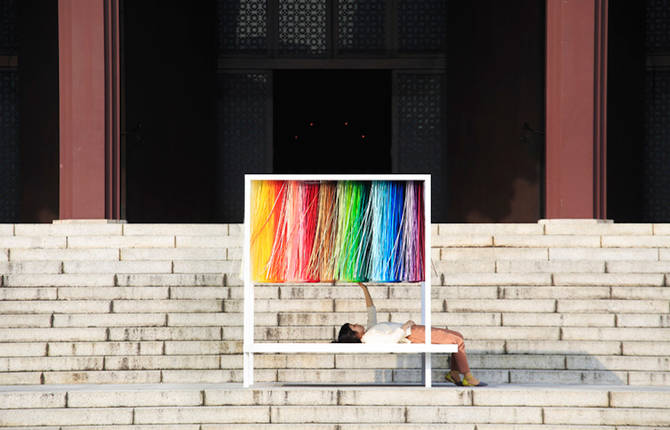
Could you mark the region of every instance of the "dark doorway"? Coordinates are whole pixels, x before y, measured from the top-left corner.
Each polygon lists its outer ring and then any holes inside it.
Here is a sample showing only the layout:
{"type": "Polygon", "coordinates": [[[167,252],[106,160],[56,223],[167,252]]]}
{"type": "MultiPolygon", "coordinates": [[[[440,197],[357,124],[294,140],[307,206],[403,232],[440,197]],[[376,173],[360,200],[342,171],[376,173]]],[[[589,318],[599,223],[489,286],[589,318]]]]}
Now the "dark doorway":
{"type": "Polygon", "coordinates": [[[321,70],[297,71],[275,71],[274,77],[275,91],[274,98],[275,134],[273,152],[273,170],[277,173],[390,173],[392,168],[391,155],[391,72],[384,70],[353,71],[349,70],[327,71],[321,70]]]}
{"type": "Polygon", "coordinates": [[[447,217],[441,220],[451,222],[535,222],[544,216],[542,206],[543,194],[545,75],[545,1],[523,0],[513,2],[493,0],[479,0],[472,2],[448,2],[447,35],[450,44],[447,53],[447,137],[447,171],[449,187],[449,205],[447,217]]]}
{"type": "Polygon", "coordinates": [[[670,34],[670,2],[646,0],[637,2],[610,2],[608,7],[607,132],[607,217],[618,223],[665,223],[670,221],[670,123],[670,34]]]}
{"type": "Polygon", "coordinates": [[[177,0],[152,0],[148,1],[127,1],[123,3],[123,40],[125,123],[123,128],[126,181],[126,209],[124,218],[131,222],[209,222],[218,221],[214,216],[216,142],[215,138],[216,88],[216,29],[214,2],[185,2],[177,0]]]}

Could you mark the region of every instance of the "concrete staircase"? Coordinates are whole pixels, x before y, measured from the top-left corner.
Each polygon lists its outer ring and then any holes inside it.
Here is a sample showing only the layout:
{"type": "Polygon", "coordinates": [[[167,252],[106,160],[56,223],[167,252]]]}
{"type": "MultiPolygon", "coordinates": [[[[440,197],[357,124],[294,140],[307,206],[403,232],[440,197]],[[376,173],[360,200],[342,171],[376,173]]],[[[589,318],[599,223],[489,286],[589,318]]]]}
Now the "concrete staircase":
{"type": "MultiPolygon", "coordinates": [[[[242,240],[241,225],[150,225],[86,222],[51,224],[0,224],[0,385],[12,385],[0,390],[0,426],[62,427],[110,424],[131,428],[256,428],[256,423],[273,423],[274,428],[296,427],[292,422],[319,422],[318,428],[353,429],[365,422],[393,424],[393,428],[430,428],[429,423],[448,422],[455,428],[563,429],[558,423],[584,428],[664,427],[670,425],[670,279],[670,224],[616,224],[590,221],[546,221],[535,224],[448,224],[432,225],[433,323],[463,332],[471,366],[479,378],[495,385],[487,391],[438,388],[433,391],[400,386],[420,381],[420,356],[407,355],[298,354],[256,356],[256,380],[264,383],[391,384],[381,390],[356,386],[296,388],[272,387],[244,390],[237,384],[242,379],[242,284],[239,276],[242,240]],[[52,421],[41,421],[36,410],[56,414],[52,421]],[[72,401],[83,398],[104,399],[100,405],[72,401]],[[315,410],[301,406],[310,402],[293,398],[314,399],[315,410]],[[92,384],[160,384],[115,386],[92,384]],[[182,384],[227,384],[218,387],[182,384]],[[612,399],[629,396],[625,403],[612,399]],[[60,384],[88,384],[66,387],[60,384]]],[[[342,322],[365,322],[364,304],[358,286],[304,285],[267,285],[256,287],[256,339],[267,341],[331,341],[342,322]]],[[[389,284],[370,286],[381,320],[420,320],[420,289],[417,285],[389,284]]],[[[434,381],[442,381],[448,357],[434,356],[434,381]]]]}
{"type": "Polygon", "coordinates": [[[150,429],[201,430],[265,429],[286,430],[317,429],[335,430],[402,429],[490,430],[495,429],[518,430],[658,430],[670,427],[670,390],[648,388],[600,386],[580,387],[503,386],[494,388],[465,389],[461,388],[367,387],[267,387],[244,389],[239,386],[173,386],[164,384],[152,386],[82,386],[13,388],[0,393],[0,427],[51,430],[146,430],[150,429]]]}
{"type": "MultiPolygon", "coordinates": [[[[145,383],[220,383],[241,381],[242,289],[240,278],[241,225],[148,225],[89,223],[0,226],[0,384],[145,383]]],[[[639,385],[670,385],[670,293],[666,272],[670,272],[670,225],[597,223],[595,221],[524,224],[433,225],[433,324],[463,332],[472,366],[483,380],[494,383],[571,383],[639,385]]],[[[364,303],[357,286],[305,285],[264,285],[256,288],[256,338],[268,341],[331,341],[342,322],[365,322],[364,303]]],[[[257,380],[264,382],[350,382],[405,383],[419,380],[420,356],[382,355],[341,355],[257,356],[257,380]]],[[[370,288],[382,320],[420,319],[420,290],[417,285],[389,284],[370,288]]],[[[440,381],[447,365],[446,357],[435,356],[435,381],[440,381]]]]}

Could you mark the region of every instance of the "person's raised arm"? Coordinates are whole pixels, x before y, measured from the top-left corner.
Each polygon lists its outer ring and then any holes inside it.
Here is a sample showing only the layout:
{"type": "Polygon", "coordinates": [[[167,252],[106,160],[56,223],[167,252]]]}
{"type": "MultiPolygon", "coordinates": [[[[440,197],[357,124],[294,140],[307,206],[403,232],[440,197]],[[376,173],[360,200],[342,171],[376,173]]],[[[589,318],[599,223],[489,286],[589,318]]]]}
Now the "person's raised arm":
{"type": "Polygon", "coordinates": [[[358,284],[363,291],[365,297],[366,305],[368,316],[367,328],[372,327],[377,324],[377,320],[376,309],[373,302],[366,285],[360,282],[358,284]]]}
{"type": "Polygon", "coordinates": [[[361,288],[363,291],[365,298],[366,303],[366,307],[370,307],[374,306],[374,304],[370,295],[368,289],[366,285],[360,282],[358,282],[358,284],[361,288]]]}

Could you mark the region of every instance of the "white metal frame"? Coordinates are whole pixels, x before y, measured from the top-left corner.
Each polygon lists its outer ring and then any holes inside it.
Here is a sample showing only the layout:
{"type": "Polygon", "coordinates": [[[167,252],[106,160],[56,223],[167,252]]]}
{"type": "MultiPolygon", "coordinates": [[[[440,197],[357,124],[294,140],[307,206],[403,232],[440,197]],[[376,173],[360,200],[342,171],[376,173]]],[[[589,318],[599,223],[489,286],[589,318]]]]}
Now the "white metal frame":
{"type": "Polygon", "coordinates": [[[254,175],[245,175],[244,253],[243,261],[244,295],[244,316],[243,349],[244,361],[243,386],[248,387],[254,384],[253,353],[420,353],[424,354],[422,380],[426,387],[431,387],[431,353],[453,353],[457,351],[457,345],[431,344],[431,216],[431,200],[430,196],[431,180],[430,175],[413,175],[409,174],[389,175],[254,175]],[[425,248],[424,277],[425,281],[421,283],[421,302],[422,324],[426,326],[425,344],[355,344],[321,343],[254,343],[254,285],[251,274],[250,257],[251,224],[250,220],[251,182],[256,180],[292,180],[337,181],[346,180],[369,181],[377,180],[422,181],[424,186],[425,248]]]}

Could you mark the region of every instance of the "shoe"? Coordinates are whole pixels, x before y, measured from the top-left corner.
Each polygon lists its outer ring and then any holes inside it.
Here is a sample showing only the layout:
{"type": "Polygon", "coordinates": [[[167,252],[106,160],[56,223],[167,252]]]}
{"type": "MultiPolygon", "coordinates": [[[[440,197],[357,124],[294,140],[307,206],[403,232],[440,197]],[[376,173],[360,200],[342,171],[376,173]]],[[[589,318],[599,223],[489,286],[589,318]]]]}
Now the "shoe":
{"type": "Polygon", "coordinates": [[[483,387],[488,386],[488,384],[483,382],[479,381],[475,384],[469,381],[467,377],[467,376],[463,378],[462,382],[462,386],[473,387],[483,387]]]}
{"type": "Polygon", "coordinates": [[[462,386],[463,384],[458,376],[454,377],[451,372],[449,372],[445,375],[445,379],[449,382],[454,384],[458,386],[462,386]]]}

